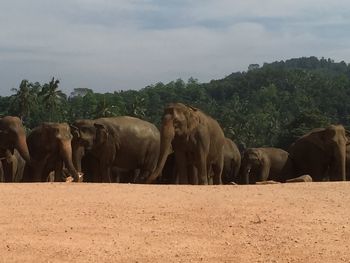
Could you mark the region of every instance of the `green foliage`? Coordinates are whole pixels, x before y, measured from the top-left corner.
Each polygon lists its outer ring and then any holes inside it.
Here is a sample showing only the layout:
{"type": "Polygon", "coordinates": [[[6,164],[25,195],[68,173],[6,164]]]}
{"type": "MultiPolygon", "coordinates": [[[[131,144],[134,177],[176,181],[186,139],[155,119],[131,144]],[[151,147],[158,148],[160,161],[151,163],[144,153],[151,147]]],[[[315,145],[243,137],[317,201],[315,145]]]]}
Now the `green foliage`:
{"type": "Polygon", "coordinates": [[[237,144],[248,147],[273,146],[286,148],[297,138],[314,128],[340,123],[350,129],[350,66],[343,62],[336,63],[330,59],[311,57],[307,58],[303,57],[263,65],[251,64],[246,72],[236,72],[220,80],[213,80],[208,83],[200,83],[195,79],[191,78],[186,82],[180,79],[165,84],[160,82],[146,87],[138,91],[132,90],[104,94],[94,93],[92,89],[76,88],[68,97],[58,88],[59,82],[53,78],[50,82],[42,85],[23,80],[18,89],[12,90],[16,93],[9,98],[0,97],[0,114],[4,115],[8,114],[20,116],[31,129],[43,121],[66,121],[71,122],[77,119],[91,119],[101,117],[126,115],[138,117],[159,125],[165,104],[173,102],[180,102],[197,107],[217,120],[221,125],[227,137],[233,138],[237,144]]]}
{"type": "Polygon", "coordinates": [[[58,89],[59,81],[53,77],[49,83],[43,85],[41,91],[39,92],[39,96],[41,100],[41,102],[45,110],[47,110],[48,114],[48,120],[53,122],[62,121],[68,113],[68,112],[64,110],[67,101],[67,97],[62,91],[58,89]]]}

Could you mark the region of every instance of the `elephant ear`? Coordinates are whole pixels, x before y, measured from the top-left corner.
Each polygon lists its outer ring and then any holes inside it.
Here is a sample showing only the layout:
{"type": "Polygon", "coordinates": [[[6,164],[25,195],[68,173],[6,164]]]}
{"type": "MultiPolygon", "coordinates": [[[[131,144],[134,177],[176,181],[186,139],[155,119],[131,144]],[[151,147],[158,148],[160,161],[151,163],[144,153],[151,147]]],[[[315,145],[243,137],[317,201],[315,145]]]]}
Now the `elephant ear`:
{"type": "Polygon", "coordinates": [[[73,125],[70,125],[71,134],[72,134],[74,138],[80,138],[80,135],[79,128],[73,125]]]}
{"type": "Polygon", "coordinates": [[[253,150],[252,152],[257,158],[261,163],[263,159],[263,156],[260,150],[256,149],[257,150],[253,150]]]}
{"type": "Polygon", "coordinates": [[[184,115],[185,115],[187,122],[187,127],[189,131],[190,131],[197,127],[198,126],[200,121],[199,120],[198,112],[199,112],[197,108],[191,106],[187,106],[187,110],[186,110],[184,115]]]}
{"type": "Polygon", "coordinates": [[[109,135],[107,127],[105,125],[97,123],[94,123],[94,127],[96,128],[96,134],[95,143],[98,144],[103,144],[107,142],[109,135]]]}
{"type": "Polygon", "coordinates": [[[256,148],[250,148],[249,150],[248,148],[248,153],[250,156],[254,156],[260,163],[262,163],[263,157],[260,151],[256,148]]]}
{"type": "Polygon", "coordinates": [[[334,130],[327,128],[324,128],[320,129],[316,129],[310,132],[307,136],[303,137],[303,139],[317,147],[323,151],[326,151],[326,144],[327,144],[334,138],[335,134],[335,130],[334,130]]]}

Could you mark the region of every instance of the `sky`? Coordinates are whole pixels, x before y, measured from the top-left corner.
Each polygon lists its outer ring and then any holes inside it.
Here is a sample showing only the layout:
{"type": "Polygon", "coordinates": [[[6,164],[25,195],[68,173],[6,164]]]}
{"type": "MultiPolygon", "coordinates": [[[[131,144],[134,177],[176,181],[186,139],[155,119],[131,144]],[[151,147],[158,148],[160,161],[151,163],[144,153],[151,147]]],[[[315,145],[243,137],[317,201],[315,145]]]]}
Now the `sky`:
{"type": "Polygon", "coordinates": [[[233,72],[247,70],[248,64],[270,62],[305,56],[325,57],[340,61],[350,62],[350,1],[345,0],[211,0],[61,0],[0,0],[0,96],[12,94],[11,88],[17,88],[23,78],[33,82],[46,83],[54,76],[60,80],[60,87],[67,95],[75,88],[90,88],[97,92],[109,92],[131,89],[140,89],[160,81],[166,83],[179,78],[186,80],[192,77],[204,82],[225,77],[233,72]]]}

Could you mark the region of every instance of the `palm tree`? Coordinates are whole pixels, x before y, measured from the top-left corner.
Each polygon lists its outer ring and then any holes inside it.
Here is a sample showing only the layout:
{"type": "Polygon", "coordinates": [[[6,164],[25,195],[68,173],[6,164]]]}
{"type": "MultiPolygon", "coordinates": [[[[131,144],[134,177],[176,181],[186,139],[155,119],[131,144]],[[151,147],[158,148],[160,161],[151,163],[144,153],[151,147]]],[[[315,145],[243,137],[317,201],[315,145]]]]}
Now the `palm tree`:
{"type": "Polygon", "coordinates": [[[105,95],[103,98],[97,105],[95,114],[97,118],[102,117],[111,117],[119,115],[115,112],[117,109],[118,108],[114,105],[107,105],[105,95]]]}
{"type": "Polygon", "coordinates": [[[59,83],[60,83],[58,79],[55,80],[54,76],[51,81],[48,83],[44,84],[40,93],[38,95],[42,97],[42,101],[44,106],[49,112],[49,121],[53,121],[53,113],[61,110],[61,107],[63,103],[66,99],[66,95],[60,90],[58,88],[59,83]]]}
{"type": "Polygon", "coordinates": [[[132,104],[131,105],[131,115],[135,117],[142,118],[144,118],[146,114],[147,108],[145,104],[145,98],[144,98],[140,96],[136,95],[132,104]]]}
{"type": "Polygon", "coordinates": [[[11,90],[15,92],[14,96],[13,94],[12,96],[13,100],[13,104],[12,105],[17,108],[16,109],[21,120],[23,121],[24,118],[28,118],[30,115],[31,111],[35,105],[37,100],[37,89],[34,89],[34,88],[33,84],[29,82],[30,81],[23,79],[25,80],[22,80],[18,89],[14,88],[11,90]]]}

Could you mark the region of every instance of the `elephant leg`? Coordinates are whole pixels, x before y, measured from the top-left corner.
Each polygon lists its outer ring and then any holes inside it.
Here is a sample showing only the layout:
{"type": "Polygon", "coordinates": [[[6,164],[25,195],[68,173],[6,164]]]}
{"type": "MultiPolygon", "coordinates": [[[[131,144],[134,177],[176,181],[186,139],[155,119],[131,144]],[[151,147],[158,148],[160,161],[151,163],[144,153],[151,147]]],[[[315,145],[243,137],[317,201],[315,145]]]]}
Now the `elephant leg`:
{"type": "Polygon", "coordinates": [[[102,175],[100,173],[101,170],[100,165],[101,167],[100,162],[97,161],[93,163],[96,165],[91,165],[91,174],[92,182],[97,183],[101,183],[102,181],[102,175]]]}
{"type": "Polygon", "coordinates": [[[175,152],[175,157],[177,172],[179,179],[179,184],[187,184],[189,183],[187,169],[187,163],[186,154],[183,152],[175,152]]]}
{"type": "Polygon", "coordinates": [[[200,185],[208,185],[208,180],[207,157],[203,150],[199,151],[197,158],[198,162],[197,168],[198,170],[198,180],[200,185]]]}
{"type": "Polygon", "coordinates": [[[188,165],[187,170],[189,177],[188,175],[189,179],[189,183],[193,185],[198,185],[198,176],[196,167],[193,165],[188,165]]]}
{"type": "Polygon", "coordinates": [[[111,183],[111,166],[106,163],[103,161],[101,162],[100,163],[100,170],[101,178],[103,183],[111,183]]]}
{"type": "Polygon", "coordinates": [[[57,161],[56,160],[55,167],[55,172],[54,181],[57,182],[62,182],[64,178],[63,171],[63,161],[59,161],[61,160],[57,161]]]}
{"type": "Polygon", "coordinates": [[[40,181],[43,182],[54,182],[55,178],[55,173],[54,166],[53,168],[51,161],[49,164],[48,162],[42,170],[41,169],[40,177],[40,181]]]}
{"type": "Polygon", "coordinates": [[[119,183],[123,180],[124,174],[124,172],[119,171],[116,167],[112,167],[111,170],[111,181],[114,183],[119,183]]]}
{"type": "Polygon", "coordinates": [[[0,182],[4,182],[5,178],[4,180],[4,172],[2,163],[0,160],[0,182]]]}
{"type": "Polygon", "coordinates": [[[213,180],[214,175],[213,174],[213,170],[211,165],[209,165],[208,167],[207,165],[208,176],[207,174],[208,181],[208,185],[213,185],[214,183],[214,178],[213,180]]]}
{"type": "MultiPolygon", "coordinates": [[[[151,174],[152,172],[150,170],[146,169],[139,169],[135,170],[131,170],[133,171],[131,179],[133,183],[145,183],[151,174]]],[[[159,183],[159,180],[157,180],[155,181],[159,183]]],[[[159,177],[158,177],[159,179],[161,178],[159,177]]]]}
{"type": "Polygon", "coordinates": [[[46,177],[46,180],[48,182],[54,182],[55,180],[55,171],[51,171],[47,176],[46,175],[43,177],[46,177]]]}
{"type": "Polygon", "coordinates": [[[223,169],[224,161],[224,157],[222,153],[220,156],[220,157],[217,162],[212,165],[213,180],[213,184],[218,185],[222,184],[222,179],[221,177],[223,169]]]}
{"type": "MultiPolygon", "coordinates": [[[[342,176],[339,165],[338,165],[334,162],[332,162],[328,169],[329,181],[346,181],[346,175],[344,176],[342,176]]],[[[323,174],[326,174],[326,172],[323,172],[323,174]]]]}
{"type": "Polygon", "coordinates": [[[5,158],[3,161],[2,159],[2,164],[4,176],[4,182],[12,182],[13,178],[13,167],[11,162],[8,162],[5,158]]]}
{"type": "Polygon", "coordinates": [[[259,175],[257,179],[259,179],[256,181],[267,181],[269,178],[270,169],[270,165],[265,164],[260,167],[260,170],[259,175]]]}
{"type": "Polygon", "coordinates": [[[229,183],[232,182],[239,183],[239,175],[240,165],[236,165],[236,164],[232,162],[231,166],[231,170],[230,174],[231,174],[230,178],[231,178],[229,183]]]}
{"type": "Polygon", "coordinates": [[[284,183],[288,180],[294,178],[298,176],[298,173],[296,167],[294,163],[290,157],[288,157],[287,161],[279,175],[277,181],[284,183]]]}
{"type": "Polygon", "coordinates": [[[11,161],[12,177],[12,182],[16,182],[17,177],[16,176],[18,172],[18,163],[17,158],[13,155],[12,154],[11,161]]]}

